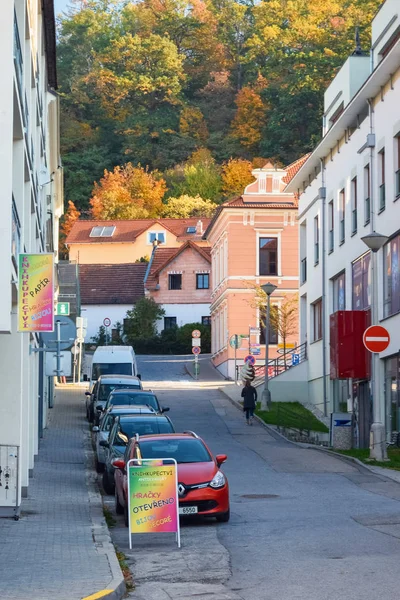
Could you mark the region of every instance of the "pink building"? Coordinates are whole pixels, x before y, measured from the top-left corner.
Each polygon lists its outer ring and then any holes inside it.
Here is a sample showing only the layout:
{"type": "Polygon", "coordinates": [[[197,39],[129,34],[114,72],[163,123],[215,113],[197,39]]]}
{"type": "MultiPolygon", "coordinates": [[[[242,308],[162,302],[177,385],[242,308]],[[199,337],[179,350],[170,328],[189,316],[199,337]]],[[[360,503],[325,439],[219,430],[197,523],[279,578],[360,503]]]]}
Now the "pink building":
{"type": "MultiPolygon", "coordinates": [[[[233,334],[248,336],[251,327],[255,331],[249,339],[242,341],[242,346],[237,352],[238,364],[243,364],[243,360],[249,352],[249,343],[261,353],[256,355],[258,364],[265,359],[264,331],[256,332],[260,325],[260,310],[254,306],[255,291],[254,287],[271,281],[278,288],[271,297],[271,305],[278,304],[297,292],[299,287],[297,201],[293,193],[286,193],[284,188],[306,159],[300,159],[284,170],[275,168],[269,163],[262,168],[252,171],[256,181],[247,186],[242,196],[220,206],[205,233],[205,238],[210,242],[211,248],[213,283],[211,299],[212,345],[212,359],[216,367],[226,376],[234,378],[234,349],[230,347],[229,340],[233,334]]],[[[275,333],[270,341],[270,358],[275,357],[281,341],[275,333]]],[[[298,343],[297,331],[287,342],[298,343]]]]}
{"type": "Polygon", "coordinates": [[[187,323],[196,322],[210,325],[211,272],[210,247],[202,247],[192,241],[188,241],[179,248],[164,248],[160,245],[154,249],[149,268],[144,280],[145,294],[151,297],[164,308],[166,314],[158,326],[159,331],[170,328],[176,325],[181,326],[187,323]]]}

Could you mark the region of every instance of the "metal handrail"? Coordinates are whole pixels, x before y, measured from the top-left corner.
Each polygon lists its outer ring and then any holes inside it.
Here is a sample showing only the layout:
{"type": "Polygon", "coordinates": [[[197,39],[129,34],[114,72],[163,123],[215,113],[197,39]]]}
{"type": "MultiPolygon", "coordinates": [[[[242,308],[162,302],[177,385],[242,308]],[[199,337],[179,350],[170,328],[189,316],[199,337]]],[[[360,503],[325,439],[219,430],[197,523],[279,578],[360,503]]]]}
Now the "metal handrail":
{"type": "MultiPolygon", "coordinates": [[[[293,348],[289,349],[279,357],[270,359],[268,363],[268,379],[271,379],[288,370],[293,367],[298,365],[308,359],[307,350],[307,341],[293,348]]],[[[255,378],[253,383],[258,383],[265,379],[265,365],[255,365],[255,378]]],[[[240,372],[241,366],[237,366],[236,369],[237,380],[240,381],[240,372]]]]}

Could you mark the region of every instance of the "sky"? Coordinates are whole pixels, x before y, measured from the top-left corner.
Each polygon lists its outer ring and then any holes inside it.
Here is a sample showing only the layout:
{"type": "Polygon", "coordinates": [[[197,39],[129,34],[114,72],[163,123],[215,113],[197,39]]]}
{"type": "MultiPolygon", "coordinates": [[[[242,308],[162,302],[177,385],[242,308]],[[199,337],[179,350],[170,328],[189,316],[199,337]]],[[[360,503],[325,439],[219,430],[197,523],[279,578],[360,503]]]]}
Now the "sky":
{"type": "Polygon", "coordinates": [[[58,15],[58,14],[66,9],[68,4],[69,4],[69,0],[54,0],[55,10],[55,14],[58,15]]]}

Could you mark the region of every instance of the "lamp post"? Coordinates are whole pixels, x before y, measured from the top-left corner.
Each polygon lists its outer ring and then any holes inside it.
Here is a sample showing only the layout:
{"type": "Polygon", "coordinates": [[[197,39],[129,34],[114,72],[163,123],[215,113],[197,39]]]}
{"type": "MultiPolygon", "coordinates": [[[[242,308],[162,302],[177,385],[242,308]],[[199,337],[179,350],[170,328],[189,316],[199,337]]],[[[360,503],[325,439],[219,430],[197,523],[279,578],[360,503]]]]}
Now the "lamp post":
{"type": "Polygon", "coordinates": [[[269,351],[269,342],[270,320],[270,297],[273,292],[277,289],[277,286],[269,282],[261,286],[267,297],[266,315],[265,330],[265,378],[264,389],[262,395],[262,399],[261,404],[263,410],[267,410],[270,402],[270,394],[268,382],[268,373],[269,351]]]}
{"type": "MultiPolygon", "coordinates": [[[[384,397],[380,397],[379,353],[373,353],[372,360],[371,387],[372,394],[373,422],[371,426],[370,439],[370,457],[380,461],[387,459],[385,423],[385,404],[384,397]]],[[[388,237],[378,233],[373,232],[361,238],[361,239],[372,252],[372,261],[371,284],[372,289],[371,300],[371,317],[372,325],[377,325],[379,320],[378,305],[378,281],[377,266],[378,262],[377,257],[378,252],[388,240],[388,237]]]]}

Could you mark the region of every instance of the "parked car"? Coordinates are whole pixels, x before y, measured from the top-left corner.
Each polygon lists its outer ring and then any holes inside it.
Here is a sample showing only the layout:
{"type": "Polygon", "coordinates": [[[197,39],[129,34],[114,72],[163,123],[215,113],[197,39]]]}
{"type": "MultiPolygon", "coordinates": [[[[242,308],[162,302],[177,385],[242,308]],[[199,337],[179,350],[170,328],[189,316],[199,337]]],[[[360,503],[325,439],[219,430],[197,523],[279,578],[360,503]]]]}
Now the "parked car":
{"type": "Polygon", "coordinates": [[[114,424],[110,433],[108,441],[103,441],[99,444],[106,449],[105,466],[103,476],[103,486],[106,493],[110,494],[114,494],[114,476],[115,468],[113,464],[113,460],[119,458],[123,458],[125,451],[130,439],[137,434],[142,435],[148,434],[173,433],[175,430],[171,420],[165,415],[154,413],[153,414],[139,415],[119,416],[115,418],[114,424]]]}
{"type": "Polygon", "coordinates": [[[147,405],[153,408],[158,413],[163,413],[169,411],[169,407],[161,407],[156,396],[153,392],[148,390],[116,389],[111,392],[105,405],[100,410],[100,406],[96,408],[101,412],[105,412],[110,406],[115,405],[121,406],[124,405],[147,405]]]}
{"type": "Polygon", "coordinates": [[[99,413],[97,410],[99,407],[104,408],[105,405],[111,392],[116,389],[127,389],[142,390],[142,385],[141,381],[138,377],[123,375],[102,375],[95,383],[91,392],[86,392],[87,399],[86,404],[86,411],[89,422],[94,422],[98,425],[99,413]]]}
{"type": "Polygon", "coordinates": [[[132,459],[174,458],[178,464],[178,481],[179,511],[180,515],[202,515],[206,517],[214,517],[221,522],[228,522],[230,517],[229,488],[227,478],[219,467],[228,459],[224,453],[214,457],[204,441],[193,432],[174,434],[146,435],[131,439],[125,450],[124,457],[115,455],[111,460],[115,471],[115,505],[117,514],[124,514],[126,524],[128,527],[128,489],[126,464],[132,459]]]}
{"type": "Polygon", "coordinates": [[[106,455],[106,448],[100,444],[103,441],[108,441],[109,435],[114,423],[116,417],[121,416],[140,415],[155,414],[155,410],[148,406],[116,406],[112,405],[103,415],[98,426],[93,426],[92,431],[95,435],[96,457],[95,459],[97,472],[101,472],[104,470],[106,455]]]}
{"type": "Polygon", "coordinates": [[[90,382],[94,382],[102,375],[131,375],[141,377],[138,373],[135,351],[131,346],[124,346],[111,345],[107,346],[98,346],[93,355],[90,382]]]}

